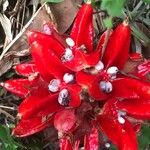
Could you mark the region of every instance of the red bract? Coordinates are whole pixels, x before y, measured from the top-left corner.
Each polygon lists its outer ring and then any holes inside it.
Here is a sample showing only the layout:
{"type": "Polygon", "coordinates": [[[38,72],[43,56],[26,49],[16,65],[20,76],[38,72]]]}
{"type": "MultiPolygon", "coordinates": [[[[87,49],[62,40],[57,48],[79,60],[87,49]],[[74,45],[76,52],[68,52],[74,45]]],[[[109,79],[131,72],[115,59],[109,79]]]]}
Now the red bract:
{"type": "Polygon", "coordinates": [[[147,61],[142,64],[138,66],[138,73],[143,76],[144,76],[150,73],[150,61],[147,61]]]}
{"type": "MultiPolygon", "coordinates": [[[[52,24],[45,23],[44,26],[43,33],[35,31],[28,31],[27,35],[29,42],[32,57],[32,61],[24,64],[19,64],[14,67],[17,73],[24,77],[23,79],[17,79],[9,80],[0,84],[8,90],[25,99],[18,108],[18,117],[21,119],[18,124],[13,130],[13,134],[19,137],[22,137],[30,135],[40,131],[51,125],[53,125],[58,131],[59,141],[61,150],[77,150],[83,146],[86,150],[98,150],[100,146],[108,148],[110,147],[110,141],[114,144],[121,150],[137,150],[138,148],[136,137],[136,133],[140,128],[141,123],[137,119],[150,120],[150,84],[142,79],[132,78],[121,74],[121,70],[124,66],[128,58],[131,34],[130,27],[127,21],[125,21],[119,25],[111,32],[104,53],[103,51],[105,47],[103,47],[106,39],[106,31],[101,37],[95,51],[93,47],[93,25],[92,23],[93,9],[89,1],[87,3],[83,4],[76,17],[73,27],[69,36],[60,35],[56,30],[52,24]]],[[[141,65],[138,68],[141,73],[145,75],[149,72],[149,62],[141,65]]]]}

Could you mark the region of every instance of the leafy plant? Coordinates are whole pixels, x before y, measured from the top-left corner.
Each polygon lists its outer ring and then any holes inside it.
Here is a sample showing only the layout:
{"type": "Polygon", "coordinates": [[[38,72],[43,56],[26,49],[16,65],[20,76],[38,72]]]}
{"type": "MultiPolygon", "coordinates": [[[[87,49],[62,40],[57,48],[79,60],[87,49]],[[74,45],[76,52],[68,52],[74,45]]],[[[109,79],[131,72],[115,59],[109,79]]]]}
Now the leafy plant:
{"type": "Polygon", "coordinates": [[[17,150],[18,146],[18,145],[14,140],[12,136],[10,134],[10,130],[7,126],[1,125],[0,126],[0,144],[1,142],[0,149],[3,150],[17,150]]]}

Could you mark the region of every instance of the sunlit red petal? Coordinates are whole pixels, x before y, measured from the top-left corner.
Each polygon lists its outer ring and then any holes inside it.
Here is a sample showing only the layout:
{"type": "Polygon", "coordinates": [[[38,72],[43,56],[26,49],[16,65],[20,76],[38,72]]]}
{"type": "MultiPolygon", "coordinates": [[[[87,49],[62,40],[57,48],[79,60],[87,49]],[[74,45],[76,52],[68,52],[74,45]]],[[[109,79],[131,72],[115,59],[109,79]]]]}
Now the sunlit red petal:
{"type": "Polygon", "coordinates": [[[130,124],[126,119],[124,124],[120,124],[117,119],[113,118],[110,116],[109,116],[102,115],[97,117],[97,122],[99,127],[107,136],[119,149],[120,150],[137,150],[138,148],[137,143],[136,136],[131,124],[130,124]]]}
{"type": "Polygon", "coordinates": [[[53,52],[51,49],[51,47],[49,48],[46,43],[40,42],[34,42],[32,45],[32,50],[31,48],[32,52],[33,58],[35,58],[35,62],[39,63],[40,62],[38,57],[36,58],[37,55],[40,55],[39,57],[41,58],[41,63],[43,59],[43,64],[38,64],[38,68],[40,68],[39,72],[41,69],[43,72],[42,68],[45,68],[48,73],[49,74],[54,76],[54,78],[57,78],[62,79],[64,74],[66,73],[70,73],[70,70],[66,68],[58,58],[53,52]],[[40,54],[39,53],[39,51],[41,51],[40,54]]]}
{"type": "Polygon", "coordinates": [[[88,52],[91,52],[93,49],[93,27],[92,23],[93,9],[91,5],[89,4],[83,4],[77,15],[77,16],[72,29],[71,32],[70,37],[75,41],[75,45],[78,47],[82,46],[80,45],[85,45],[87,49],[88,52]]]}
{"type": "Polygon", "coordinates": [[[149,99],[150,97],[150,84],[149,82],[145,82],[131,78],[123,77],[125,78],[118,78],[113,81],[113,90],[112,95],[117,97],[128,98],[133,98],[140,97],[144,99],[149,99]]]}
{"type": "Polygon", "coordinates": [[[53,120],[52,118],[47,118],[43,116],[44,117],[38,117],[27,120],[21,120],[18,124],[13,130],[12,134],[18,137],[25,137],[31,135],[40,131],[44,129],[52,124],[53,120]]]}
{"type": "Polygon", "coordinates": [[[15,69],[18,74],[22,75],[27,77],[35,73],[36,71],[37,73],[37,69],[34,63],[32,62],[29,63],[19,64],[15,66],[15,69]]]}
{"type": "Polygon", "coordinates": [[[71,71],[63,65],[62,61],[57,57],[53,51],[54,50],[50,48],[52,47],[48,47],[46,43],[40,42],[39,43],[38,41],[37,46],[42,49],[43,59],[45,60],[45,64],[47,71],[51,74],[56,78],[62,79],[65,73],[71,73],[71,71]]]}
{"type": "Polygon", "coordinates": [[[34,61],[37,68],[37,69],[42,77],[42,78],[48,82],[53,78],[55,78],[50,74],[49,74],[48,70],[47,72],[45,61],[43,56],[42,47],[39,47],[39,44],[35,41],[31,46],[31,53],[34,61]]]}
{"type": "Polygon", "coordinates": [[[73,150],[70,140],[66,137],[67,138],[63,137],[65,138],[61,138],[59,142],[60,150],[73,150]]]}
{"type": "Polygon", "coordinates": [[[19,107],[18,114],[19,112],[19,116],[23,119],[26,119],[31,118],[37,116],[42,116],[54,113],[62,108],[59,104],[57,98],[58,100],[58,96],[57,92],[56,94],[49,94],[47,90],[43,88],[39,89],[36,89],[35,93],[31,94],[31,96],[30,96],[23,101],[19,107]]]}
{"type": "Polygon", "coordinates": [[[28,39],[29,43],[30,44],[31,44],[36,41],[39,42],[43,42],[52,49],[55,54],[60,58],[64,52],[65,46],[64,47],[63,43],[61,43],[53,36],[44,34],[44,33],[33,31],[28,31],[27,34],[28,39]]]}
{"type": "Polygon", "coordinates": [[[99,139],[98,141],[99,137],[98,130],[99,129],[93,128],[92,127],[91,132],[89,135],[85,135],[84,140],[84,146],[85,150],[98,150],[99,146],[99,139]]]}
{"type": "Polygon", "coordinates": [[[127,61],[129,54],[130,39],[131,33],[129,25],[124,22],[124,23],[121,24],[117,26],[117,27],[114,31],[109,39],[104,55],[102,60],[107,68],[111,67],[112,66],[116,66],[120,69],[123,69],[124,66],[126,61],[127,61]]]}

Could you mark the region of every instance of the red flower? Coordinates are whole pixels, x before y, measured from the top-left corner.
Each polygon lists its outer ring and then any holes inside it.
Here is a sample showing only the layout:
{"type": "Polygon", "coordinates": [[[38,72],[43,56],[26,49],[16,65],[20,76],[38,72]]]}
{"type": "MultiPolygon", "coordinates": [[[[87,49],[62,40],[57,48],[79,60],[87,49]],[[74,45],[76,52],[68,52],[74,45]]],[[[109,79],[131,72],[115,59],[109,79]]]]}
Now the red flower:
{"type": "Polygon", "coordinates": [[[93,28],[92,21],[93,9],[89,2],[88,2],[82,6],[78,13],[70,34],[70,36],[62,36],[49,24],[44,25],[43,33],[33,31],[29,31],[27,34],[33,59],[32,62],[17,65],[15,68],[18,74],[22,75],[25,78],[9,80],[0,84],[10,91],[25,99],[18,108],[18,115],[20,118],[18,125],[13,129],[13,134],[17,136],[22,137],[30,135],[40,131],[53,124],[58,131],[58,134],[60,142],[60,149],[65,150],[77,150],[81,147],[83,147],[87,150],[98,150],[99,146],[110,147],[110,141],[116,145],[121,150],[136,150],[138,149],[136,137],[136,132],[139,128],[139,124],[138,119],[150,119],[150,84],[146,82],[122,75],[120,72],[128,58],[129,54],[130,38],[130,28],[127,22],[124,22],[118,26],[115,30],[111,32],[105,51],[103,53],[103,46],[106,36],[105,32],[101,37],[96,50],[93,47],[93,28]],[[101,135],[99,138],[99,131],[101,135]]]}
{"type": "Polygon", "coordinates": [[[138,73],[143,76],[148,75],[146,74],[150,73],[150,61],[148,61],[150,60],[146,61],[142,64],[138,66],[138,73]]]}

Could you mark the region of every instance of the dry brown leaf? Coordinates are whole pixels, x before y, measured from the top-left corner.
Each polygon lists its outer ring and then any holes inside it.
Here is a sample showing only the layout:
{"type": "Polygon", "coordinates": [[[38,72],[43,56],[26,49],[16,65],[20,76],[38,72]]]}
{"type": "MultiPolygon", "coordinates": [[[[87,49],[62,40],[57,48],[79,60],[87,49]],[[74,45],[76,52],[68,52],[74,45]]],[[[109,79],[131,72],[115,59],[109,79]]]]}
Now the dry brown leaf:
{"type": "MultiPolygon", "coordinates": [[[[140,29],[146,36],[150,38],[150,31],[145,25],[141,23],[137,23],[137,25],[140,29]]],[[[145,47],[143,47],[143,52],[142,50],[143,55],[146,59],[150,59],[150,41],[149,44],[145,47]]]]}
{"type": "Polygon", "coordinates": [[[29,48],[27,40],[25,33],[26,30],[35,30],[42,31],[42,27],[44,22],[47,22],[52,21],[50,14],[48,14],[44,4],[37,12],[33,17],[23,29],[16,37],[6,48],[1,55],[0,60],[0,76],[2,75],[10,69],[15,62],[16,58],[20,57],[21,56],[25,56],[29,54],[29,48]]]}
{"type": "Polygon", "coordinates": [[[58,28],[58,31],[61,33],[63,33],[67,31],[71,25],[74,20],[75,17],[79,8],[78,5],[80,5],[82,2],[82,0],[64,0],[63,2],[55,4],[50,4],[50,6],[52,13],[54,16],[55,17],[58,28]]]}

